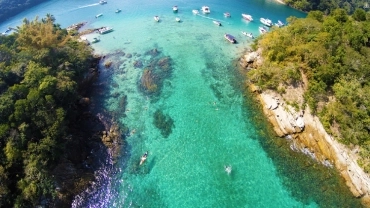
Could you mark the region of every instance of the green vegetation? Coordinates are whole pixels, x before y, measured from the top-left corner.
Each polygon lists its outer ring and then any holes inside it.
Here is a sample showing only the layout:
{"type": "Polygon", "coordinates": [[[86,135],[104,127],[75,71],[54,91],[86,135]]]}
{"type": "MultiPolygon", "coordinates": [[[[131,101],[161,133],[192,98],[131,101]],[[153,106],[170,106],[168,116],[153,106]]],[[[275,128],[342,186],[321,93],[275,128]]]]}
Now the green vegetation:
{"type": "Polygon", "coordinates": [[[250,80],[263,89],[272,89],[282,91],[281,86],[295,85],[303,82],[303,77],[307,78],[307,89],[304,95],[305,103],[319,116],[327,131],[337,139],[345,144],[360,145],[363,158],[360,162],[366,171],[370,171],[370,78],[370,19],[363,10],[359,9],[352,16],[348,16],[343,9],[336,9],[328,17],[318,11],[310,12],[306,19],[288,18],[289,25],[285,27],[271,31],[260,38],[254,47],[260,47],[263,51],[264,64],[256,70],[251,70],[248,74],[250,80]]]}
{"type": "Polygon", "coordinates": [[[32,21],[25,19],[23,25],[19,27],[14,34],[7,36],[0,36],[0,207],[33,207],[44,204],[50,199],[55,197],[55,182],[51,173],[60,157],[64,152],[63,148],[69,131],[69,123],[76,115],[76,102],[79,98],[78,92],[78,84],[87,70],[92,57],[90,49],[84,44],[70,38],[66,30],[62,29],[55,23],[52,15],[47,15],[47,17],[41,20],[36,19],[32,21]]]}
{"type": "Polygon", "coordinates": [[[290,6],[305,12],[317,10],[324,12],[325,14],[329,14],[332,11],[336,9],[340,8],[344,9],[346,13],[351,14],[357,9],[369,9],[370,5],[370,2],[366,0],[355,0],[351,1],[337,0],[284,0],[285,3],[290,6]]]}

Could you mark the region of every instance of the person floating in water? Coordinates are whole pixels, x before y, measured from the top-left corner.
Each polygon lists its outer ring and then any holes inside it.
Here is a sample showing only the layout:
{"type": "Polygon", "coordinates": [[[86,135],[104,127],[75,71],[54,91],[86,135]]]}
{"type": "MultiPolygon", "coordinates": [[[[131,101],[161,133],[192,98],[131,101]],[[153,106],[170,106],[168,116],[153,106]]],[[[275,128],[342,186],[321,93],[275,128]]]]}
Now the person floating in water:
{"type": "Polygon", "coordinates": [[[146,161],[148,154],[148,152],[145,152],[143,156],[141,157],[140,164],[141,165],[146,161]]]}
{"type": "Polygon", "coordinates": [[[232,169],[231,165],[226,165],[225,167],[224,165],[225,172],[229,175],[231,173],[232,169]]]}

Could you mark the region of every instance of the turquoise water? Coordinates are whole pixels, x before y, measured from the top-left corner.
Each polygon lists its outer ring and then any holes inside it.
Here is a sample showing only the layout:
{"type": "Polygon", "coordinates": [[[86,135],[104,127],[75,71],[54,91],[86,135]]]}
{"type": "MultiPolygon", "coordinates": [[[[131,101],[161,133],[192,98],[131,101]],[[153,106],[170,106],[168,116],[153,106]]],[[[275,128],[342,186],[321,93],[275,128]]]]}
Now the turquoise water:
{"type": "Polygon", "coordinates": [[[304,155],[291,151],[286,140],[274,137],[249,95],[243,96],[243,83],[233,63],[252,41],[241,34],[242,30],[258,35],[259,17],[266,17],[274,21],[283,20],[292,15],[302,17],[306,15],[273,1],[251,0],[209,1],[162,1],[158,0],[126,1],[111,0],[105,5],[100,5],[93,1],[53,0],[29,10],[1,24],[0,31],[6,30],[8,26],[17,26],[24,17],[32,19],[38,14],[41,18],[47,13],[52,13],[63,28],[75,23],[87,21],[85,28],[95,28],[105,26],[114,27],[114,32],[103,35],[93,34],[84,36],[88,41],[98,36],[101,41],[93,45],[97,53],[106,55],[102,62],[102,76],[97,85],[102,87],[96,91],[101,94],[93,98],[123,126],[129,128],[122,152],[123,156],[114,167],[108,167],[98,172],[98,183],[75,199],[73,207],[355,207],[360,205],[353,198],[335,171],[323,167],[304,155]],[[145,68],[151,70],[158,89],[153,95],[142,90],[141,77],[145,68]],[[191,11],[207,4],[211,10],[210,15],[193,15],[191,11]],[[230,44],[222,37],[226,32],[236,36],[238,44],[230,44]],[[156,120],[154,116],[156,112],[162,113],[172,124],[156,120]],[[250,14],[255,18],[255,22],[246,22],[241,17],[241,12],[250,14]],[[143,165],[139,166],[140,156],[148,150],[148,159],[143,165]],[[104,69],[103,64],[113,61],[111,69],[104,69]],[[177,14],[172,12],[172,5],[177,5],[180,10],[177,14]],[[222,21],[223,27],[217,27],[211,20],[222,21]],[[127,107],[123,107],[121,99],[127,95],[127,107]],[[231,12],[231,18],[223,18],[223,12],[231,12]],[[144,67],[133,67],[136,61],[142,62],[144,67]],[[161,21],[157,23],[153,18],[154,14],[160,16],[161,21]],[[231,166],[232,170],[229,174],[225,171],[225,166],[231,166]],[[177,23],[174,17],[180,17],[183,22],[177,23]],[[103,13],[103,17],[95,18],[98,13],[103,13]],[[121,13],[114,12],[117,8],[122,9],[121,13]],[[162,129],[155,127],[162,124],[162,129]]]}

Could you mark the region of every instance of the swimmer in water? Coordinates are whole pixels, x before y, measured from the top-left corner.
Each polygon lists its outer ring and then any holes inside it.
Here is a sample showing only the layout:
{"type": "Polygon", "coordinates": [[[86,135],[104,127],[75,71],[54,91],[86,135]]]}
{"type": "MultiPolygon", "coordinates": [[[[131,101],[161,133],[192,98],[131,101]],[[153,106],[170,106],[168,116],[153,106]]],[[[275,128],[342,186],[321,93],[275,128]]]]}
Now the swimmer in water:
{"type": "Polygon", "coordinates": [[[232,169],[233,168],[229,165],[225,166],[224,165],[225,171],[228,175],[231,173],[232,169]]]}

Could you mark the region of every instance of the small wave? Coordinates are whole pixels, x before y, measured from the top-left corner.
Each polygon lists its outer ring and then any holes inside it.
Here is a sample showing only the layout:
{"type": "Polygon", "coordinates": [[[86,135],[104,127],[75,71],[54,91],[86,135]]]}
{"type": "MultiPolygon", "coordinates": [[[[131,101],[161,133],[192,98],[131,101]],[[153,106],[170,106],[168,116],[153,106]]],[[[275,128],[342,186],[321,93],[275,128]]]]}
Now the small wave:
{"type": "Polygon", "coordinates": [[[98,6],[99,4],[100,3],[96,3],[92,4],[81,6],[78,7],[70,10],[68,11],[73,11],[85,8],[89,7],[98,6]]]}
{"type": "Polygon", "coordinates": [[[81,6],[76,9],[79,9],[89,7],[96,6],[100,4],[98,3],[93,3],[95,4],[84,5],[86,6],[81,6]]]}
{"type": "Polygon", "coordinates": [[[197,14],[197,15],[202,17],[205,18],[218,21],[220,22],[224,22],[229,23],[227,22],[226,21],[213,18],[205,16],[206,15],[197,14]]]}

